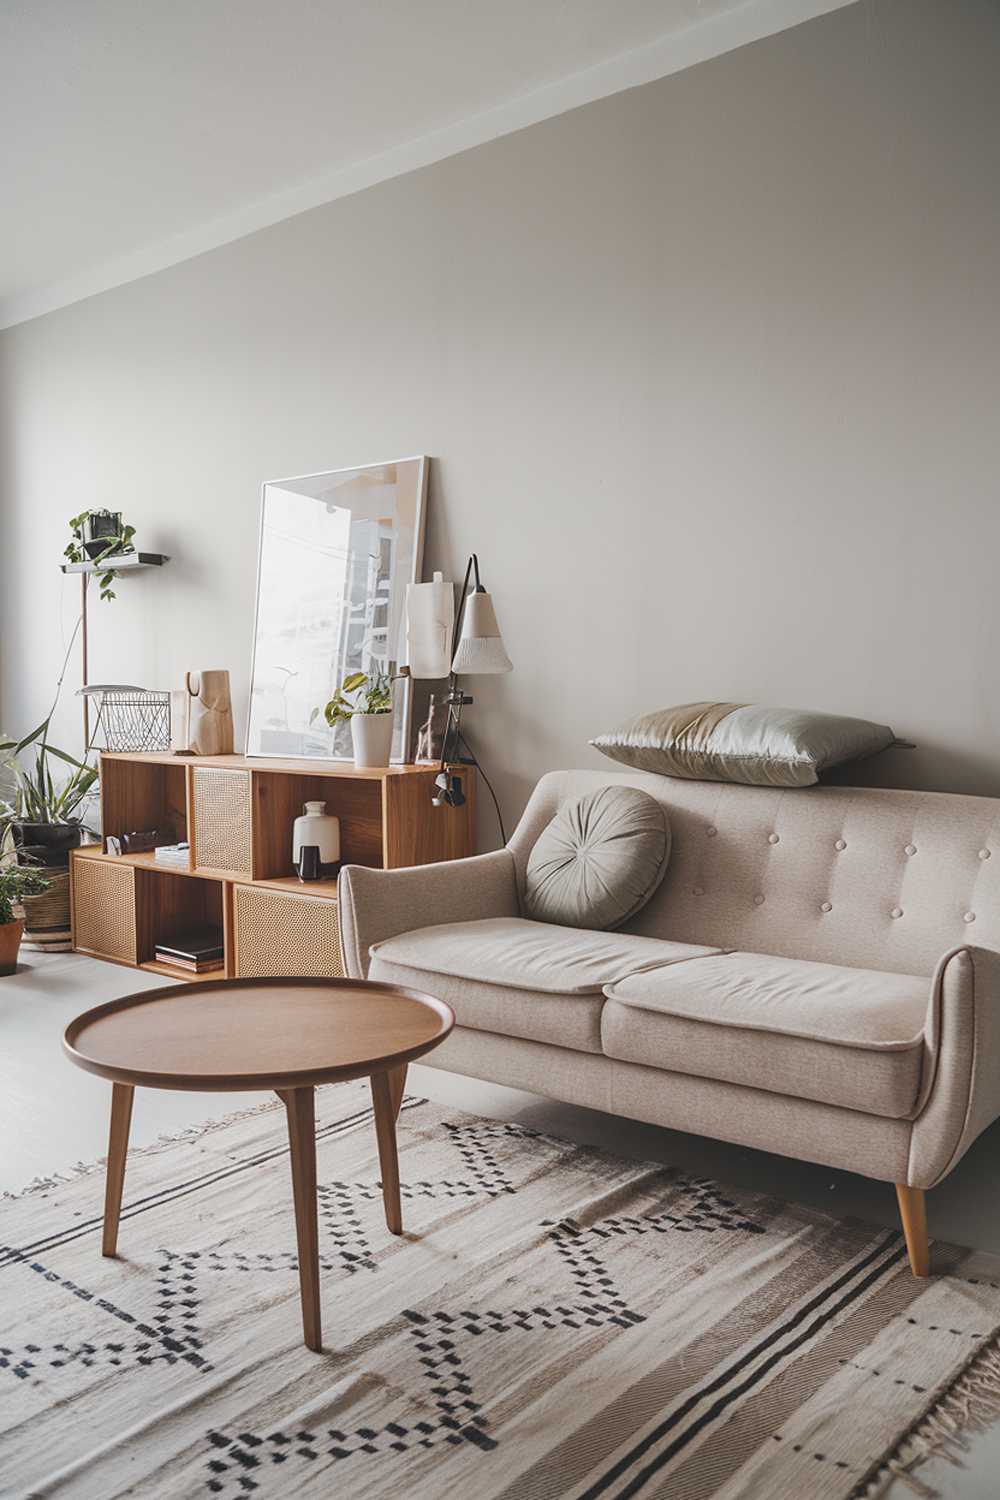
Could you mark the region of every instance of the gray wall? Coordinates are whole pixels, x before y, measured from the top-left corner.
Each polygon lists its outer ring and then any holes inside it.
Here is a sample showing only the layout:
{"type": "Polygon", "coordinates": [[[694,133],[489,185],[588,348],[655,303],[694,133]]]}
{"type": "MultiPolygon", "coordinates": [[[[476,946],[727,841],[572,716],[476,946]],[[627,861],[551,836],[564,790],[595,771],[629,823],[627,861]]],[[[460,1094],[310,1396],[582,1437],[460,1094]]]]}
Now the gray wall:
{"type": "Polygon", "coordinates": [[[517,671],[508,678],[479,680],[468,722],[512,818],[545,768],[602,763],[586,739],[641,708],[711,697],[817,707],[886,720],[921,749],[893,752],[864,769],[867,780],[1000,794],[1000,706],[997,683],[1000,433],[1000,9],[990,0],[868,0],[649,86],[590,106],[315,211],[169,270],[0,335],[0,724],[22,731],[44,714],[77,599],[56,568],[70,514],[99,502],[127,511],[144,546],[172,554],[168,569],[123,582],[114,606],[94,605],[93,678],[172,685],[186,666],[229,666],[242,718],[251,638],[259,482],[263,479],[427,451],[434,457],[426,565],[459,575],[468,550],[478,549],[517,671]]]}

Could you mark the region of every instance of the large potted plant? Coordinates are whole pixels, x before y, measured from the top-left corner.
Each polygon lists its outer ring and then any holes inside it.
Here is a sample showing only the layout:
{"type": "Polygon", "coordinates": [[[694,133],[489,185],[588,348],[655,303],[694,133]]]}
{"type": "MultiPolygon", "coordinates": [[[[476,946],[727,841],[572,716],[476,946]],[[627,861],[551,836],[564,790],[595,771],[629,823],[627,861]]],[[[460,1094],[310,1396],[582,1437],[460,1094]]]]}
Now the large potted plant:
{"type": "Polygon", "coordinates": [[[18,868],[45,870],[46,886],[28,894],[26,917],[27,940],[40,947],[67,947],[70,939],[69,851],[80,845],[85,828],[81,815],[85,799],[98,778],[97,770],[47,742],[48,720],[20,741],[0,740],[0,755],[4,756],[10,786],[0,797],[0,848],[5,849],[18,868]],[[27,767],[16,757],[34,746],[34,763],[27,767]],[[61,764],[70,767],[69,774],[58,780],[61,764]],[[45,889],[44,899],[31,900],[45,889]]]}
{"type": "Polygon", "coordinates": [[[39,871],[29,867],[22,867],[12,862],[0,864],[0,977],[16,973],[18,953],[25,925],[24,918],[15,914],[15,905],[27,897],[40,895],[49,888],[49,880],[39,871]]]}
{"type": "Polygon", "coordinates": [[[35,864],[56,868],[68,867],[69,851],[81,843],[83,828],[81,806],[97,779],[98,771],[49,743],[47,737],[49,722],[47,718],[37,729],[19,741],[0,740],[0,749],[13,780],[13,793],[0,797],[0,834],[9,834],[20,865],[35,864]],[[54,777],[50,757],[70,767],[70,774],[59,783],[54,777]],[[16,757],[35,746],[34,766],[27,767],[16,757]]]}
{"type": "MultiPolygon", "coordinates": [[[[393,726],[392,678],[387,670],[376,666],[369,672],[355,672],[348,675],[322,710],[326,722],[332,727],[342,722],[350,722],[355,768],[385,768],[390,762],[393,726]]],[[[318,716],[320,710],[315,709],[310,722],[318,716]]]]}

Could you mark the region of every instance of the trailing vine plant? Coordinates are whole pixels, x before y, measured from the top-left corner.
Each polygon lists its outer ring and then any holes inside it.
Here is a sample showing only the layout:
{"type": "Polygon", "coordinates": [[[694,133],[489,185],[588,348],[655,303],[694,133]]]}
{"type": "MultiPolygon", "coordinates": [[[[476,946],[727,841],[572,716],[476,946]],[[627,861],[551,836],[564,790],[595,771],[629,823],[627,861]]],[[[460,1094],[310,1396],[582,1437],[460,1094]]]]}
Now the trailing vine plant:
{"type": "Polygon", "coordinates": [[[115,530],[103,533],[96,540],[101,540],[106,544],[93,556],[87,551],[84,530],[86,522],[93,517],[114,519],[112,513],[102,509],[84,511],[70,519],[71,540],[63,552],[70,563],[82,563],[90,561],[95,564],[101,600],[111,602],[116,596],[111,586],[118,576],[111,560],[116,556],[135,552],[132,543],[136,528],[125,523],[118,516],[115,530]]]}

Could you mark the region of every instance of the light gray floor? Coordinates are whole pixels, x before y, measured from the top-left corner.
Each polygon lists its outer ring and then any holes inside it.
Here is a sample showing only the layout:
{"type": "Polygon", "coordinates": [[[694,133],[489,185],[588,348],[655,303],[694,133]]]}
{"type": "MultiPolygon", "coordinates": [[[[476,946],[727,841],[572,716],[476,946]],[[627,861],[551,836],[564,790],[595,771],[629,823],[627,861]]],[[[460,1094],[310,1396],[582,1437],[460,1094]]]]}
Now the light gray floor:
{"type": "MultiPolygon", "coordinates": [[[[0,1191],[15,1192],[35,1178],[101,1157],[105,1153],[110,1085],[72,1066],[61,1054],[61,1035],[69,1020],[88,1007],[114,997],[163,985],[162,977],[74,955],[24,954],[17,976],[0,979],[0,1191]]],[[[494,1117],[515,1120],[566,1138],[603,1146],[627,1156],[670,1163],[734,1186],[760,1190],[878,1224],[898,1226],[893,1188],[845,1173],[624,1120],[418,1065],[409,1070],[408,1091],[494,1117]]],[[[931,1236],[1000,1253],[1000,1122],[981,1137],[950,1177],[928,1198],[931,1236]]],[[[199,1094],[140,1089],[136,1097],[130,1142],[139,1146],[227,1112],[260,1103],[261,1094],[199,1094]]],[[[993,1500],[1000,1495],[1000,1424],[973,1439],[964,1469],[936,1462],[921,1469],[921,1478],[948,1500],[993,1500]]],[[[914,1492],[896,1483],[888,1493],[892,1500],[904,1500],[914,1492]]]]}

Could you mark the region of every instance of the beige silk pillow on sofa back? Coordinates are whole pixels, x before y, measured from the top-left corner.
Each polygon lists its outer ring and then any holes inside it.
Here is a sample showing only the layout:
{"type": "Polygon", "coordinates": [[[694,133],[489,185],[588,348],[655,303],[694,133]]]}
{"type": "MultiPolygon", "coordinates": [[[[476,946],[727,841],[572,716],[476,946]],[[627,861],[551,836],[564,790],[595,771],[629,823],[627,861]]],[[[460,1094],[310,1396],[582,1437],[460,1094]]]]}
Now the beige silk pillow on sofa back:
{"type": "Polygon", "coordinates": [[[714,780],[763,786],[801,787],[815,784],[825,770],[844,762],[865,758],[889,747],[896,739],[890,727],[859,719],[805,710],[706,702],[673,706],[641,715],[613,732],[598,737],[589,743],[612,759],[635,769],[688,779],[714,780]]]}

